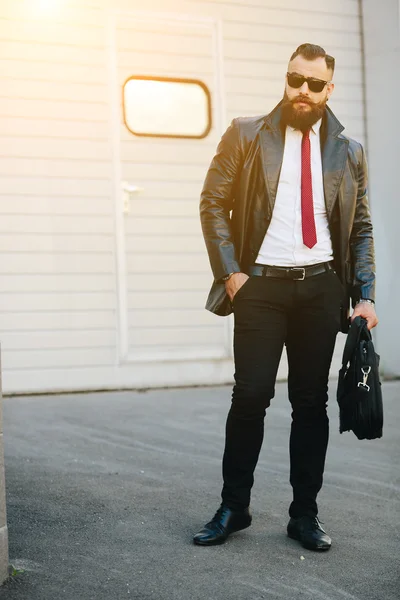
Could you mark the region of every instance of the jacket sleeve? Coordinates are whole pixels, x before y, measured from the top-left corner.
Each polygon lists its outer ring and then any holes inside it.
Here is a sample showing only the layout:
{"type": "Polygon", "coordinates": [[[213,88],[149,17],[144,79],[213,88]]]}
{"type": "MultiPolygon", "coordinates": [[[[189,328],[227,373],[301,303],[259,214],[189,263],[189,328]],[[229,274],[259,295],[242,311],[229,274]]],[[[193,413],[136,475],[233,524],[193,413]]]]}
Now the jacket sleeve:
{"type": "Polygon", "coordinates": [[[364,151],[361,146],[361,156],[358,166],[358,186],[356,206],[354,220],[352,230],[350,236],[350,247],[352,266],[352,284],[351,295],[353,308],[360,298],[367,298],[375,300],[375,256],[374,249],[373,230],[368,200],[368,170],[364,151]]]}
{"type": "Polygon", "coordinates": [[[201,195],[200,208],[200,216],[203,233],[215,281],[220,281],[222,277],[233,272],[240,272],[240,266],[237,260],[231,226],[230,212],[233,207],[233,195],[236,178],[239,173],[242,162],[242,152],[240,142],[238,119],[234,119],[222,138],[207,173],[201,195]]]}

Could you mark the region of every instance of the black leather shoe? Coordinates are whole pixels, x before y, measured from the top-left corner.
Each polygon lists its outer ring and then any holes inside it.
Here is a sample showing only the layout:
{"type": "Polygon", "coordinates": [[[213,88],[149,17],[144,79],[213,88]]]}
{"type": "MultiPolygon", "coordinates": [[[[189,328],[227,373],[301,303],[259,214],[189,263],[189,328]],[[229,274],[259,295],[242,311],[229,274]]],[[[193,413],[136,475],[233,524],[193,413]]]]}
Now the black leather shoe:
{"type": "Polygon", "coordinates": [[[195,544],[207,546],[220,544],[224,543],[228,536],[232,533],[246,528],[251,525],[252,518],[248,508],[238,511],[234,511],[222,504],[210,522],[205,525],[203,529],[196,534],[193,539],[195,544]]]}
{"type": "Polygon", "coordinates": [[[317,517],[304,516],[299,518],[291,518],[288,524],[287,529],[288,536],[301,542],[304,548],[311,550],[321,551],[325,551],[330,549],[332,542],[330,537],[329,537],[321,526],[320,522],[317,517]]]}

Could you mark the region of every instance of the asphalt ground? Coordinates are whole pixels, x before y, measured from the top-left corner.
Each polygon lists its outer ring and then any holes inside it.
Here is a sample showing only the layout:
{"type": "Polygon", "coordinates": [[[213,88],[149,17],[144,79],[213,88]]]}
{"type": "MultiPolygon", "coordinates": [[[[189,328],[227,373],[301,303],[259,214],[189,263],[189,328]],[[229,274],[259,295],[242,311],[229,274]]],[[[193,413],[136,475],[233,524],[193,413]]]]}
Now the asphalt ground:
{"type": "Polygon", "coordinates": [[[224,387],[33,397],[16,397],[4,399],[4,425],[10,561],[21,572],[0,589],[0,597],[12,600],[117,600],[129,598],[139,600],[394,600],[400,598],[399,563],[399,471],[400,382],[388,382],[383,385],[385,412],[384,437],[380,440],[359,442],[352,433],[339,434],[334,381],[330,404],[331,435],[323,489],[319,496],[320,516],[333,540],[332,550],[322,554],[310,552],[286,536],[287,511],[290,500],[288,445],[290,413],[285,384],[277,384],[275,400],[267,413],[265,440],[257,469],[252,501],[253,526],[230,537],[225,545],[207,548],[192,545],[192,536],[212,515],[220,503],[221,467],[225,420],[230,401],[230,388],[224,387]]]}

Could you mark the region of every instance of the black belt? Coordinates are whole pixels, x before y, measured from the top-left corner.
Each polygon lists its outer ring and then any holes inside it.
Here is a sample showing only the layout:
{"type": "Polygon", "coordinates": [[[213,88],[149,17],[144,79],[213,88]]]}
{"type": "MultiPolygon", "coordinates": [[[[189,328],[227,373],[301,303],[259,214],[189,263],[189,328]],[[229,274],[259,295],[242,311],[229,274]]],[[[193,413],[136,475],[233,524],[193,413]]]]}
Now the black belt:
{"type": "Polygon", "coordinates": [[[251,276],[262,276],[289,279],[296,281],[300,281],[306,278],[321,274],[333,270],[332,262],[325,262],[302,267],[281,267],[257,264],[250,267],[248,273],[251,276]]]}

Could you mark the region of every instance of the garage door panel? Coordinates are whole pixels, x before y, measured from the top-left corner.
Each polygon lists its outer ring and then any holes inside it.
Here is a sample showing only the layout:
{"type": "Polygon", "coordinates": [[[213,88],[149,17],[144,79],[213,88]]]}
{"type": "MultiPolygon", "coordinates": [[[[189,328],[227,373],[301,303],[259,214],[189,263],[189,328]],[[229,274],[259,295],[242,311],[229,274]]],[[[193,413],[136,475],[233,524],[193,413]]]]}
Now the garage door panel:
{"type": "Polygon", "coordinates": [[[186,218],[161,218],[155,217],[151,219],[144,217],[135,216],[126,221],[126,234],[155,236],[160,235],[177,235],[181,236],[194,235],[201,235],[201,226],[199,221],[199,217],[189,216],[186,218]]]}
{"type": "Polygon", "coordinates": [[[184,254],[189,248],[189,253],[204,254],[206,249],[203,239],[199,236],[196,237],[183,235],[179,237],[171,236],[164,236],[160,235],[155,237],[139,236],[129,236],[127,239],[127,253],[132,255],[140,253],[147,254],[161,253],[168,254],[174,253],[177,254],[184,254]]]}
{"type": "Polygon", "coordinates": [[[158,310],[149,309],[138,312],[134,311],[130,311],[130,321],[131,325],[134,329],[149,328],[162,328],[191,327],[194,322],[200,327],[220,326],[217,317],[209,312],[202,309],[195,309],[165,310],[161,305],[158,310]]]}
{"type": "Polygon", "coordinates": [[[22,331],[26,332],[39,331],[72,331],[93,330],[91,329],[115,331],[115,315],[113,311],[86,312],[72,313],[67,311],[55,313],[40,313],[29,311],[31,312],[16,313],[10,312],[6,315],[0,313],[0,330],[3,332],[9,332],[22,331]]]}
{"type": "Polygon", "coordinates": [[[133,74],[140,75],[151,75],[155,76],[160,75],[174,77],[178,71],[182,77],[195,78],[199,76],[206,77],[210,77],[213,73],[213,60],[207,56],[193,56],[169,54],[167,60],[165,56],[162,63],[160,64],[159,53],[150,51],[143,53],[125,50],[119,50],[119,68],[118,72],[122,80],[126,77],[127,67],[133,74]],[[145,65],[143,59],[145,54],[145,65]]]}
{"type": "Polygon", "coordinates": [[[184,310],[191,309],[204,310],[205,299],[204,294],[198,291],[184,290],[170,290],[163,292],[142,291],[137,287],[134,292],[128,293],[128,310],[136,311],[140,316],[140,311],[152,309],[174,310],[184,310]]]}
{"type": "Polygon", "coordinates": [[[108,366],[115,360],[115,347],[106,348],[88,347],[81,349],[66,349],[68,348],[28,351],[11,350],[4,354],[2,361],[2,370],[6,372],[8,370],[25,372],[31,369],[45,369],[62,368],[63,370],[71,368],[78,368],[87,369],[91,367],[108,366]]]}
{"type": "Polygon", "coordinates": [[[128,273],[132,274],[141,273],[175,273],[177,269],[186,272],[192,272],[204,274],[209,272],[209,262],[204,252],[200,253],[192,253],[182,254],[182,252],[165,255],[166,254],[156,253],[150,255],[143,254],[139,255],[133,253],[127,255],[127,265],[128,273]]]}

